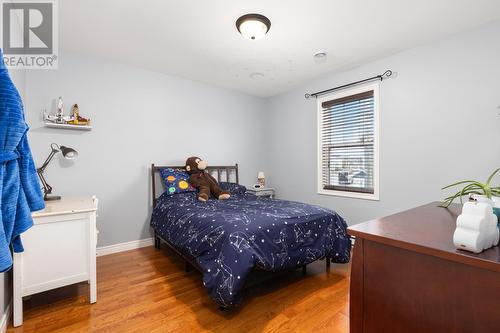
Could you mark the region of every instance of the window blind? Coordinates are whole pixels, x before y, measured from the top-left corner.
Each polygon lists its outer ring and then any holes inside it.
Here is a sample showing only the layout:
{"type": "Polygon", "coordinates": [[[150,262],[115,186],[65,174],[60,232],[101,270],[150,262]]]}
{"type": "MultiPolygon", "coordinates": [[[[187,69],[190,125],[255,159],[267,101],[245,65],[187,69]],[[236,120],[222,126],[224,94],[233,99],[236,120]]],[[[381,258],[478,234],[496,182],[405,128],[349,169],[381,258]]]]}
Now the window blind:
{"type": "Polygon", "coordinates": [[[374,154],[375,124],[374,90],[364,92],[323,102],[321,106],[321,137],[322,189],[329,190],[374,194],[374,168],[375,158],[374,154]]]}

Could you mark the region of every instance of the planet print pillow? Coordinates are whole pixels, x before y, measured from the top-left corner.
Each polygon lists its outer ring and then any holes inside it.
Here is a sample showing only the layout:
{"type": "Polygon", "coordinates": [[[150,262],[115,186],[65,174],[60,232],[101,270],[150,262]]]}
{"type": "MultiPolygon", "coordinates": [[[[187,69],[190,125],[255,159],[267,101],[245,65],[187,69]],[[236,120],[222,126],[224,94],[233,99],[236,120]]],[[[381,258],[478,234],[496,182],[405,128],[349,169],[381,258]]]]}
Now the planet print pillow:
{"type": "Polygon", "coordinates": [[[183,170],[176,169],[170,168],[162,169],[161,168],[160,173],[161,177],[165,185],[167,195],[172,195],[178,193],[193,192],[197,190],[188,183],[189,175],[183,170]]]}

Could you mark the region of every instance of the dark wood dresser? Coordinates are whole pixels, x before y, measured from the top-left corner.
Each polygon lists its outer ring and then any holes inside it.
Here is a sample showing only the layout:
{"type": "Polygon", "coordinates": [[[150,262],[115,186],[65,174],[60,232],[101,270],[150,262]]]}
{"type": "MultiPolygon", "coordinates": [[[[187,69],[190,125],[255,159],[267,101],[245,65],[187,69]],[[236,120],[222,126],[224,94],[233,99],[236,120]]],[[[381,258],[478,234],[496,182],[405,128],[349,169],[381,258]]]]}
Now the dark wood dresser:
{"type": "Polygon", "coordinates": [[[456,204],[447,209],[436,206],[440,203],[436,202],[383,218],[355,225],[348,228],[348,233],[356,237],[352,262],[350,298],[350,332],[355,333],[387,332],[408,333],[416,332],[435,333],[468,332],[500,332],[500,250],[498,246],[477,254],[455,249],[452,239],[455,228],[456,218],[461,213],[461,206],[456,204]]]}

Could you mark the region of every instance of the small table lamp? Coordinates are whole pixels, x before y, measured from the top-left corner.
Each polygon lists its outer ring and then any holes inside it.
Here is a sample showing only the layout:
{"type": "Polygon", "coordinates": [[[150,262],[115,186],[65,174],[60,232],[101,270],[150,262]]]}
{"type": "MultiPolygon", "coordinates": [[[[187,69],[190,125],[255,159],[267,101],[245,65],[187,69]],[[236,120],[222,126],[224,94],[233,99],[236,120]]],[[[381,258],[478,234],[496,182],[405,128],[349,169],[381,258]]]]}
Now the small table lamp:
{"type": "Polygon", "coordinates": [[[64,158],[72,160],[78,156],[78,152],[72,148],[64,146],[60,146],[52,142],[51,147],[51,151],[49,155],[41,167],[37,169],[37,172],[43,187],[44,195],[44,201],[60,200],[62,196],[51,196],[52,191],[52,187],[47,183],[43,175],[44,171],[51,161],[55,154],[61,152],[64,158]]]}
{"type": "Polygon", "coordinates": [[[263,188],[265,185],[265,175],[263,171],[259,171],[258,174],[258,182],[263,188]]]}

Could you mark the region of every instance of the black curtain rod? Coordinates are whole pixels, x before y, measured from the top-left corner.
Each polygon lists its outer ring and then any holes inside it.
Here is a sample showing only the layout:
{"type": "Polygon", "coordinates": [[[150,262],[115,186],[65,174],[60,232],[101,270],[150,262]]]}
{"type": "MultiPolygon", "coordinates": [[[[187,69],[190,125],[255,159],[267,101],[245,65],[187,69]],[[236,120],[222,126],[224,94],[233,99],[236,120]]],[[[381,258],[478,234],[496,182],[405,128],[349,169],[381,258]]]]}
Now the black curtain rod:
{"type": "Polygon", "coordinates": [[[375,80],[379,80],[382,81],[387,78],[388,78],[393,75],[393,74],[392,70],[386,70],[383,74],[379,75],[369,78],[351,83],[340,86],[325,90],[317,92],[311,94],[307,93],[305,94],[305,98],[308,99],[311,97],[317,97],[324,94],[329,93],[334,91],[363,83],[375,80]]]}

